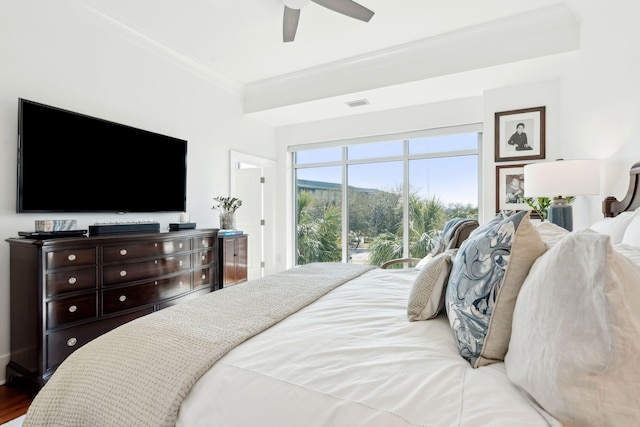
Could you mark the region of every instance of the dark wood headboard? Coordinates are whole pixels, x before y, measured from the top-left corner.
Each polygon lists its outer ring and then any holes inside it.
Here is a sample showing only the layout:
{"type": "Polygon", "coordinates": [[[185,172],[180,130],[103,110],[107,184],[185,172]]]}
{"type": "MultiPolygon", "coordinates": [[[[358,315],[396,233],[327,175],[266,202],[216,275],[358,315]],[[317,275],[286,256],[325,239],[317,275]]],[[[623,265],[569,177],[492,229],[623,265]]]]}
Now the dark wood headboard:
{"type": "Polygon", "coordinates": [[[605,198],[602,203],[602,210],[605,217],[613,217],[618,215],[619,213],[627,211],[632,211],[640,207],[640,162],[636,162],[630,169],[630,178],[628,190],[624,198],[619,202],[615,197],[611,196],[605,198]]]}

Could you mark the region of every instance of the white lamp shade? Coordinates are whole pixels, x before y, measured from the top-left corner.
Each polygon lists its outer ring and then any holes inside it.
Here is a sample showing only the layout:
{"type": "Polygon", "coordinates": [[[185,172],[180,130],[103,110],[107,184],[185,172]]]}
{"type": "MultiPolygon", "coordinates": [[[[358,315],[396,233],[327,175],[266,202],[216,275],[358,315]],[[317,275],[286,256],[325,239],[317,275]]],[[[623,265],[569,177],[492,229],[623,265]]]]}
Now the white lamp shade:
{"type": "Polygon", "coordinates": [[[595,160],[560,160],[556,161],[530,164],[524,166],[524,197],[546,197],[588,195],[600,194],[600,177],[599,162],[595,160]]]}

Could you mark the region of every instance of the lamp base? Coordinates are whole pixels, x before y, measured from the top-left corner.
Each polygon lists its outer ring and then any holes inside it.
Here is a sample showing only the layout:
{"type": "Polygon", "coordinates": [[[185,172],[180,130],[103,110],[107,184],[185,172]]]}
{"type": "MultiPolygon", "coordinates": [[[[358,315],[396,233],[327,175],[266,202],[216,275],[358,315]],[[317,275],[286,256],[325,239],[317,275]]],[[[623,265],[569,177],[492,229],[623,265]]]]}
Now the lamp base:
{"type": "Polygon", "coordinates": [[[573,225],[572,206],[567,204],[563,205],[556,205],[552,204],[548,209],[548,220],[552,223],[557,225],[569,231],[572,231],[573,225]]]}

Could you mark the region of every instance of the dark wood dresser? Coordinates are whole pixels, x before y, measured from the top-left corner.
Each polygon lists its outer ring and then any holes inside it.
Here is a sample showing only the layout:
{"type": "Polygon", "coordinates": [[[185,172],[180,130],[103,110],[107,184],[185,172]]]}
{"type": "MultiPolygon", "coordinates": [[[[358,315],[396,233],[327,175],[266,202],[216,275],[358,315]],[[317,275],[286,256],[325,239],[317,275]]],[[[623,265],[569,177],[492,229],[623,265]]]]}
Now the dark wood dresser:
{"type": "Polygon", "coordinates": [[[65,358],[82,345],[118,326],[139,317],[212,291],[218,287],[216,229],[179,231],[163,233],[125,234],[88,237],[71,237],[42,240],[10,238],[6,240],[10,245],[10,332],[11,358],[7,368],[7,385],[23,380],[34,383],[37,388],[41,387],[65,358]]]}

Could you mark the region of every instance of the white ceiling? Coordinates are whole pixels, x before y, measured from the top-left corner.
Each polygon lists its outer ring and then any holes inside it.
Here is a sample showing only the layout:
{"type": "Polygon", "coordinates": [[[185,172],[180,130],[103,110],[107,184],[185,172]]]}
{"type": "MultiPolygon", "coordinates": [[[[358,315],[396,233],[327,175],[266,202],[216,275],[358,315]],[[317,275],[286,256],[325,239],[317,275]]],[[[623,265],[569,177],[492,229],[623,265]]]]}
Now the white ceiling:
{"type": "Polygon", "coordinates": [[[146,43],[150,48],[231,92],[244,96],[246,113],[271,125],[277,126],[478,95],[487,89],[553,78],[567,57],[579,44],[576,19],[564,0],[360,0],[359,3],[376,12],[370,22],[366,23],[336,13],[312,2],[302,9],[296,39],[293,43],[282,43],[283,2],[277,0],[77,0],[77,4],[100,16],[109,24],[136,43],[146,43]],[[367,98],[371,104],[358,108],[348,108],[345,101],[367,98]]]}

